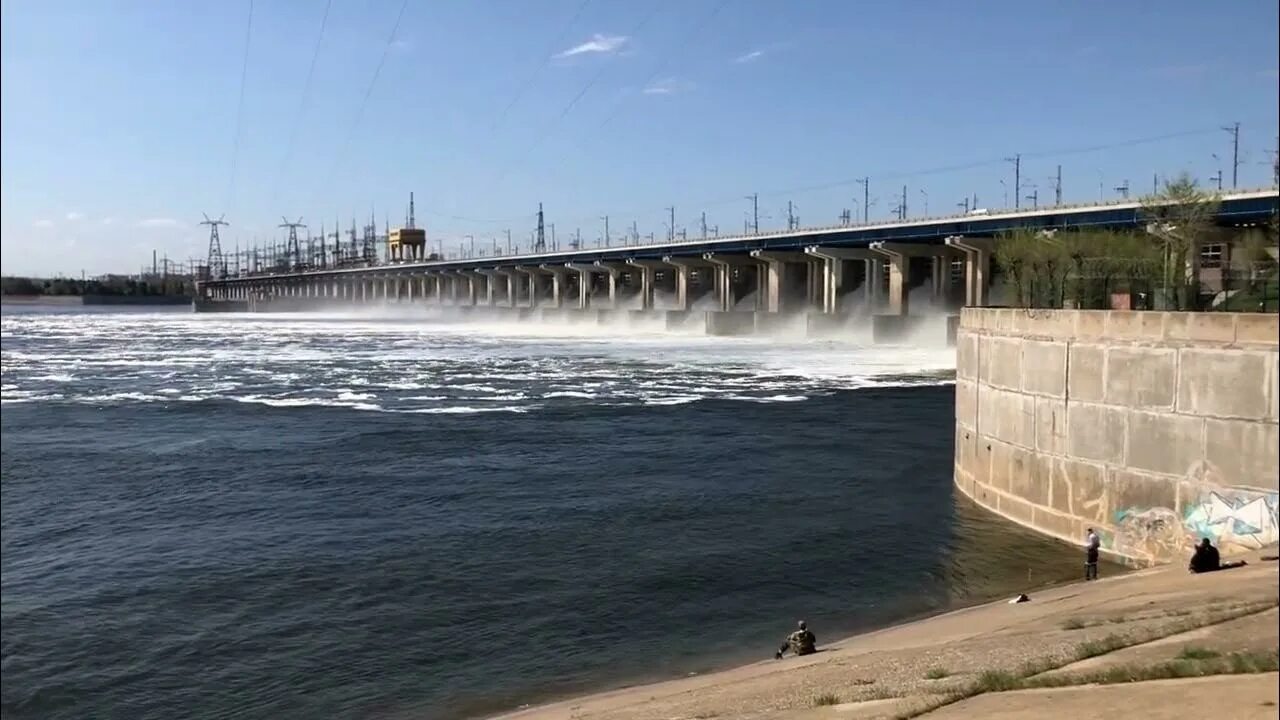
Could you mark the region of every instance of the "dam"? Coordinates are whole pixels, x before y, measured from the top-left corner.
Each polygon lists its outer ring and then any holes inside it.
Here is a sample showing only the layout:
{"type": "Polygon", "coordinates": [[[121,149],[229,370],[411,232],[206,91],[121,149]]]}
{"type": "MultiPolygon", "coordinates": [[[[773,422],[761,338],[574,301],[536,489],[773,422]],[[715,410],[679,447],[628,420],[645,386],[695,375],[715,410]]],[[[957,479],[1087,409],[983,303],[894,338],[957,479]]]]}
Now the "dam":
{"type": "MultiPolygon", "coordinates": [[[[555,319],[573,322],[609,322],[624,316],[676,328],[699,327],[712,336],[750,334],[774,329],[783,317],[802,315],[807,333],[819,336],[838,332],[852,323],[869,326],[877,342],[892,342],[915,330],[922,315],[955,314],[959,308],[990,305],[995,238],[1006,232],[1028,229],[1046,233],[1084,229],[1133,230],[1147,225],[1141,201],[1126,201],[989,213],[712,238],[500,255],[428,256],[423,231],[412,227],[388,231],[386,259],[357,267],[326,267],[294,254],[284,265],[235,273],[213,272],[198,285],[197,311],[283,311],[379,304],[430,305],[457,309],[458,314],[521,320],[555,319]]],[[[1227,193],[1222,197],[1213,222],[1239,235],[1259,232],[1276,207],[1276,189],[1227,193]]]]}

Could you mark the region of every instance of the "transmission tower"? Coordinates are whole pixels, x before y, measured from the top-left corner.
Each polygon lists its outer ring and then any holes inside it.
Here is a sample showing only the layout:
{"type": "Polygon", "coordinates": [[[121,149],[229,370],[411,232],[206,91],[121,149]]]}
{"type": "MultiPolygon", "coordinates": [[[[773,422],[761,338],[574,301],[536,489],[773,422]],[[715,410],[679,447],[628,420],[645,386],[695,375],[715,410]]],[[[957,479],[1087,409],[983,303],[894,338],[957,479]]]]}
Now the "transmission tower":
{"type": "Polygon", "coordinates": [[[358,246],[353,240],[350,252],[352,261],[358,261],[372,253],[376,252],[376,217],[371,213],[369,224],[363,227],[362,245],[358,246]]]}
{"type": "Polygon", "coordinates": [[[289,232],[288,237],[286,255],[286,261],[291,269],[298,270],[301,263],[300,249],[297,234],[297,229],[306,227],[301,217],[295,222],[289,222],[286,217],[282,216],[282,222],[278,227],[283,228],[287,228],[289,232]]]}
{"type": "Polygon", "coordinates": [[[200,224],[210,226],[210,236],[208,246],[208,250],[206,274],[206,279],[213,279],[215,275],[215,268],[219,277],[226,275],[220,242],[218,226],[230,224],[224,220],[225,215],[220,215],[217,220],[210,219],[207,214],[203,214],[205,219],[200,224]]]}
{"type": "Polygon", "coordinates": [[[545,252],[546,247],[545,236],[544,216],[543,207],[540,202],[537,214],[537,224],[533,251],[537,253],[545,252]]]}
{"type": "MultiPolygon", "coordinates": [[[[350,228],[347,234],[349,241],[349,243],[352,248],[356,247],[358,240],[358,231],[356,219],[353,216],[350,228]]],[[[334,245],[335,249],[341,247],[341,234],[335,232],[334,241],[334,245]]]]}

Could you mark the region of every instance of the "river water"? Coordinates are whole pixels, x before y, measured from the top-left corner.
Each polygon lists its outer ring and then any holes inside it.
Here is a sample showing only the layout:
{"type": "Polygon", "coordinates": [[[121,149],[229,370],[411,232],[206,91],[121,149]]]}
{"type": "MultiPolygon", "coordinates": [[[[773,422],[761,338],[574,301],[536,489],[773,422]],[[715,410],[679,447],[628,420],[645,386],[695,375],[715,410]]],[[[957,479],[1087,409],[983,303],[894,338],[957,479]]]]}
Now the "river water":
{"type": "Polygon", "coordinates": [[[253,316],[6,308],[2,320],[2,705],[5,718],[453,718],[480,715],[569,694],[697,672],[768,657],[799,617],[808,620],[822,641],[894,621],[1076,577],[1077,553],[991,517],[954,496],[951,481],[954,352],[941,347],[872,347],[854,342],[711,338],[624,328],[462,324],[420,314],[253,316]]]}

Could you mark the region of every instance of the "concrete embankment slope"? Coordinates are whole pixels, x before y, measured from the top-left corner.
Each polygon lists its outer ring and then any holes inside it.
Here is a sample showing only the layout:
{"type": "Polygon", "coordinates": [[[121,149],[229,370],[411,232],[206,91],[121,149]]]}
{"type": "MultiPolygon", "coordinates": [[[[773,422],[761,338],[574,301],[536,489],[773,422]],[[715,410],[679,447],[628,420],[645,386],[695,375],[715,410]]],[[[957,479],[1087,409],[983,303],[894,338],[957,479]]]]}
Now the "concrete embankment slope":
{"type": "Polygon", "coordinates": [[[955,483],[964,493],[992,511],[1048,535],[1079,544],[1088,526],[1100,530],[1104,551],[1137,565],[1183,560],[1199,537],[1209,537],[1227,552],[1243,552],[1277,542],[1277,495],[1280,461],[1278,354],[1279,315],[1267,314],[1040,310],[965,308],[957,336],[955,483]]]}
{"type": "MultiPolygon", "coordinates": [[[[510,720],[723,718],[768,719],[934,717],[1062,717],[1059,702],[1074,708],[1069,717],[1111,717],[1117,702],[1137,701],[1153,717],[1172,717],[1190,691],[1152,690],[1147,683],[1108,686],[1105,693],[1083,698],[1066,691],[973,692],[985,673],[1001,671],[1023,683],[1066,684],[1088,681],[1102,669],[1141,671],[1174,663],[1188,674],[1220,672],[1231,667],[1266,670],[1256,658],[1274,658],[1280,635],[1277,619],[1277,565],[1254,554],[1245,568],[1204,575],[1190,575],[1181,567],[1167,567],[1034,593],[1029,603],[984,605],[824,645],[815,656],[764,661],[731,670],[579,698],[502,716],[510,720]],[[1199,660],[1177,660],[1193,647],[1199,660]]],[[[1258,710],[1275,710],[1258,703],[1275,701],[1275,675],[1243,675],[1203,687],[1222,687],[1213,704],[1220,717],[1255,717],[1258,710]]],[[[774,638],[761,638],[761,655],[771,654],[774,638]]]]}

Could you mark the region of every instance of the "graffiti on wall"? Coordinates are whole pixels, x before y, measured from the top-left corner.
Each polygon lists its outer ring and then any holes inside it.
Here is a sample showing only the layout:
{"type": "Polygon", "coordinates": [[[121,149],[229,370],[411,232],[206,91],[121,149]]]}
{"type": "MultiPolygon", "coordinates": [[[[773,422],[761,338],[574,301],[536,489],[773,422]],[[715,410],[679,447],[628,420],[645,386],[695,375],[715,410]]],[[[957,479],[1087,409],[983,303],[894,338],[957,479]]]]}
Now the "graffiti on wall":
{"type": "Polygon", "coordinates": [[[1116,512],[1113,522],[1115,530],[1110,539],[1110,549],[1126,556],[1156,560],[1170,560],[1183,556],[1203,538],[1208,538],[1224,552],[1239,552],[1257,549],[1280,542],[1280,522],[1277,514],[1280,498],[1276,492],[1263,492],[1238,489],[1214,489],[1203,492],[1194,500],[1185,504],[1182,515],[1168,507],[1128,508],[1116,512]]]}
{"type": "Polygon", "coordinates": [[[1278,497],[1276,492],[1264,493],[1236,490],[1207,491],[1197,502],[1187,505],[1183,520],[1184,525],[1193,542],[1206,536],[1221,548],[1246,550],[1257,549],[1280,541],[1280,525],[1277,521],[1278,497]]]}
{"type": "Polygon", "coordinates": [[[1110,549],[1125,556],[1158,560],[1172,558],[1179,554],[1184,543],[1185,533],[1177,513],[1166,507],[1140,509],[1132,508],[1117,512],[1114,521],[1115,531],[1111,538],[1110,549]]]}

